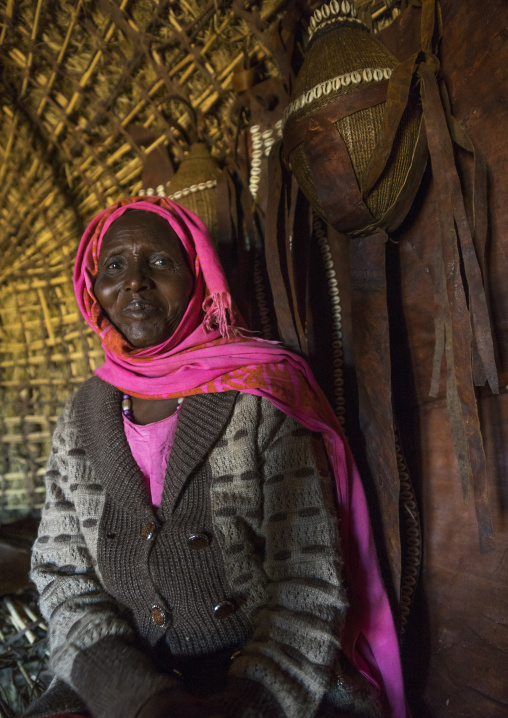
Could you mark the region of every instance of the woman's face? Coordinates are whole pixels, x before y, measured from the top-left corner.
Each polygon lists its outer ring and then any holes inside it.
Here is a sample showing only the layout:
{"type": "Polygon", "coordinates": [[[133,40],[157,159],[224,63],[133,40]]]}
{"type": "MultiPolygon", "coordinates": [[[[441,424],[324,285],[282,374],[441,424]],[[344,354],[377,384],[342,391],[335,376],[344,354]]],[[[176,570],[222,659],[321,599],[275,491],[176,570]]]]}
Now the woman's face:
{"type": "Polygon", "coordinates": [[[94,295],[112,323],[132,345],[138,348],[150,347],[164,342],[174,333],[186,311],[193,290],[193,277],[176,234],[162,217],[148,211],[131,211],[124,214],[112,223],[103,238],[98,261],[99,268],[94,285],[94,295]]]}

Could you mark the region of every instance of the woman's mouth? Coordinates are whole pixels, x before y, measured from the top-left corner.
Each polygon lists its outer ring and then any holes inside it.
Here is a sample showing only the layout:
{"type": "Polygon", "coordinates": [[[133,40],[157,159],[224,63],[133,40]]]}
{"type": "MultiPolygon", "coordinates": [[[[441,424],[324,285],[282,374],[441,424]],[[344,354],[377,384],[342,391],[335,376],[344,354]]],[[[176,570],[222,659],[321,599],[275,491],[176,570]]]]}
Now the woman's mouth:
{"type": "Polygon", "coordinates": [[[158,308],[145,300],[141,299],[132,299],[127,306],[123,310],[121,313],[131,318],[145,319],[153,315],[158,312],[158,308]]]}

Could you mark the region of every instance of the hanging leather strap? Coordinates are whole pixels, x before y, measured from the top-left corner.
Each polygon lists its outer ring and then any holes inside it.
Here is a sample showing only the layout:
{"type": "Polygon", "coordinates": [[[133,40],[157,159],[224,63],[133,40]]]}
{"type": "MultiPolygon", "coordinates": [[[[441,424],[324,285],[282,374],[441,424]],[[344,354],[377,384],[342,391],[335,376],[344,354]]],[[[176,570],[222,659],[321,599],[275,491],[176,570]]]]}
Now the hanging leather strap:
{"type": "MultiPolygon", "coordinates": [[[[445,307],[447,307],[446,286],[446,278],[443,266],[443,254],[440,236],[436,237],[434,251],[434,324],[435,338],[432,371],[431,382],[429,393],[430,397],[436,398],[439,394],[442,362],[445,355],[445,340],[446,332],[451,338],[452,332],[452,328],[448,312],[446,319],[448,325],[445,330],[445,307]]],[[[435,207],[435,217],[439,210],[435,207]]]]}
{"type": "Polygon", "coordinates": [[[239,187],[239,199],[241,208],[242,222],[241,229],[236,247],[237,252],[236,261],[236,279],[238,286],[243,289],[239,293],[242,299],[242,309],[247,318],[251,320],[250,313],[253,306],[252,297],[253,285],[251,281],[252,277],[251,268],[251,247],[261,248],[261,241],[254,219],[252,205],[252,198],[249,188],[249,155],[247,131],[243,130],[238,137],[235,164],[239,187]]]}
{"type": "Polygon", "coordinates": [[[280,140],[272,148],[268,162],[269,192],[269,199],[266,218],[265,245],[266,262],[281,339],[291,350],[300,352],[300,345],[283,274],[286,269],[287,255],[286,244],[287,238],[286,210],[287,184],[282,163],[281,148],[280,140]],[[281,241],[285,251],[281,251],[281,241]]]}
{"type": "Polygon", "coordinates": [[[364,436],[368,461],[375,483],[384,530],[384,539],[392,574],[395,597],[399,598],[401,567],[401,550],[399,528],[399,476],[395,443],[392,403],[390,345],[386,290],[385,251],[386,234],[379,232],[371,236],[351,240],[350,247],[351,300],[353,344],[358,388],[360,425],[364,436]]]}
{"type": "MultiPolygon", "coordinates": [[[[440,82],[439,88],[448,127],[453,142],[473,157],[474,166],[473,185],[473,198],[469,221],[470,226],[473,233],[473,241],[485,291],[485,295],[488,303],[488,276],[485,266],[485,258],[488,222],[487,185],[487,172],[486,163],[480,152],[475,147],[464,129],[452,114],[448,93],[444,82],[440,82]]],[[[476,336],[473,336],[473,352],[472,356],[473,372],[473,381],[476,386],[484,386],[487,382],[487,376],[477,345],[476,336]]]]}
{"type": "MultiPolygon", "coordinates": [[[[447,372],[447,399],[451,429],[456,451],[464,496],[468,496],[469,484],[473,483],[481,552],[493,549],[493,529],[488,503],[487,470],[473,385],[471,358],[473,335],[461,274],[461,266],[455,231],[456,225],[469,289],[471,318],[477,338],[478,350],[485,368],[490,368],[488,348],[489,322],[480,271],[477,262],[455,167],[450,137],[445,131],[446,122],[433,69],[426,64],[419,69],[422,79],[422,100],[431,160],[437,195],[437,214],[439,219],[441,252],[436,251],[436,300],[443,317],[444,344],[447,372]],[[478,327],[478,316],[484,316],[485,326],[478,327]]],[[[436,372],[438,356],[434,357],[433,391],[436,389],[436,372]]]]}
{"type": "Polygon", "coordinates": [[[432,166],[439,188],[442,204],[455,220],[468,287],[470,309],[475,340],[488,383],[495,394],[499,391],[492,336],[490,329],[490,321],[481,273],[464,204],[460,182],[456,169],[451,138],[446,130],[447,124],[434,71],[427,63],[423,63],[418,71],[422,81],[422,101],[432,166]]]}
{"type": "MultiPolygon", "coordinates": [[[[164,185],[171,180],[175,172],[167,147],[163,145],[159,145],[143,157],[142,187],[145,189],[150,188],[155,188],[159,185],[164,185]]],[[[126,128],[127,132],[140,147],[145,147],[154,143],[157,139],[157,135],[151,130],[141,125],[131,124],[126,128]]]]}
{"type": "Polygon", "coordinates": [[[400,123],[409,101],[411,88],[421,55],[431,58],[437,63],[437,59],[434,54],[442,35],[442,26],[439,2],[435,0],[423,0],[422,7],[421,30],[421,52],[412,55],[393,69],[388,85],[385,110],[382,123],[376,144],[362,175],[359,182],[363,196],[367,196],[381,176],[389,159],[400,123]]]}
{"type": "Polygon", "coordinates": [[[237,194],[235,183],[233,179],[233,171],[231,167],[225,167],[217,182],[216,194],[217,212],[217,250],[229,282],[235,271],[237,264],[237,248],[240,238],[238,220],[237,194]]]}
{"type": "Polygon", "coordinates": [[[434,56],[438,50],[439,43],[442,38],[442,21],[439,0],[422,0],[421,29],[421,48],[426,57],[434,56]]]}
{"type": "Polygon", "coordinates": [[[473,144],[465,130],[452,114],[448,92],[444,83],[440,82],[439,87],[450,135],[454,143],[473,156],[474,166],[473,199],[472,215],[470,223],[474,232],[473,237],[476,253],[485,286],[488,278],[485,269],[485,253],[488,223],[487,182],[487,169],[485,160],[479,151],[473,144]]]}
{"type": "Polygon", "coordinates": [[[288,221],[286,226],[285,241],[286,263],[290,293],[290,298],[295,328],[298,336],[300,351],[303,355],[307,356],[307,341],[303,325],[300,316],[297,297],[292,246],[294,241],[295,225],[295,220],[298,202],[301,195],[296,178],[292,175],[290,186],[290,191],[288,199],[289,203],[287,210],[288,221]]]}
{"type": "Polygon", "coordinates": [[[233,244],[238,236],[238,217],[236,193],[236,188],[232,176],[232,172],[230,167],[225,167],[220,176],[217,182],[216,194],[218,222],[218,234],[220,243],[230,248],[233,244]]]}
{"type": "MultiPolygon", "coordinates": [[[[480,551],[484,553],[494,549],[494,536],[488,498],[488,475],[475,394],[474,393],[469,359],[471,335],[468,324],[463,322],[463,318],[467,316],[467,307],[461,285],[461,278],[456,276],[452,286],[450,280],[445,277],[445,262],[448,269],[453,261],[452,254],[458,255],[456,247],[451,244],[445,235],[441,237],[443,253],[440,263],[441,278],[440,283],[443,288],[442,299],[444,305],[445,347],[447,374],[447,403],[451,430],[460,471],[463,494],[466,499],[469,494],[469,485],[473,483],[475,510],[479,534],[480,551]]],[[[458,268],[454,274],[460,274],[458,268]]]]}

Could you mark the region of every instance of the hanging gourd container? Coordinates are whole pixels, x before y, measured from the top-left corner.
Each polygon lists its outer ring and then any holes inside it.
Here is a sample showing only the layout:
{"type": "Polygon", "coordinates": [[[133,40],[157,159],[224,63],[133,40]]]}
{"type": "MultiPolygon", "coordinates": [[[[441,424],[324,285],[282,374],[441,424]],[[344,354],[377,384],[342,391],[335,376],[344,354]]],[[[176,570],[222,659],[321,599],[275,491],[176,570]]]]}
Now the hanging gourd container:
{"type": "MultiPolygon", "coordinates": [[[[400,591],[399,491],[400,487],[394,443],[394,424],[392,408],[390,344],[385,257],[386,235],[397,228],[410,210],[430,155],[432,173],[439,199],[435,206],[439,219],[435,242],[433,277],[435,296],[435,351],[428,395],[438,396],[442,367],[446,365],[446,397],[464,496],[474,487],[481,551],[492,550],[493,531],[487,496],[487,469],[474,388],[488,383],[494,394],[499,390],[482,267],[486,233],[485,202],[478,202],[484,180],[473,194],[474,220],[469,219],[455,162],[454,143],[474,157],[476,178],[486,178],[484,160],[460,125],[453,117],[437,54],[442,32],[439,0],[422,0],[420,50],[401,63],[377,40],[357,17],[352,2],[332,0],[315,10],[310,20],[308,49],[283,118],[283,158],[316,212],[341,233],[349,235],[349,277],[353,347],[359,399],[359,420],[364,434],[367,458],[377,492],[395,597],[400,591]]],[[[287,181],[283,188],[287,199],[287,181]]]]}
{"type": "Polygon", "coordinates": [[[409,210],[425,170],[428,154],[419,99],[408,90],[394,135],[392,127],[388,127],[387,99],[398,83],[389,82],[399,62],[356,16],[356,8],[347,0],[332,0],[315,10],[310,19],[309,40],[305,59],[295,81],[290,101],[283,118],[283,155],[301,189],[317,213],[337,230],[353,238],[350,244],[350,276],[354,359],[359,395],[359,419],[364,431],[366,453],[383,524],[383,550],[390,566],[390,576],[385,577],[391,584],[394,597],[399,598],[401,585],[401,544],[399,532],[399,480],[392,403],[389,327],[386,294],[385,245],[387,234],[400,224],[409,210]]]}
{"type": "Polygon", "coordinates": [[[383,122],[389,79],[399,62],[368,30],[356,16],[356,9],[351,2],[332,0],[315,10],[310,20],[309,42],[304,62],[295,81],[290,102],[283,117],[284,158],[288,161],[300,187],[316,211],[338,230],[354,236],[373,233],[379,228],[390,232],[397,227],[409,210],[424,171],[427,159],[427,149],[420,105],[417,99],[410,100],[403,114],[389,157],[382,157],[382,171],[373,174],[373,162],[377,157],[385,129],[383,122]]]}
{"type": "Polygon", "coordinates": [[[217,184],[222,172],[216,160],[211,156],[207,146],[204,142],[195,142],[190,148],[173,177],[166,187],[166,195],[193,212],[204,222],[215,244],[217,244],[218,238],[217,184]]]}

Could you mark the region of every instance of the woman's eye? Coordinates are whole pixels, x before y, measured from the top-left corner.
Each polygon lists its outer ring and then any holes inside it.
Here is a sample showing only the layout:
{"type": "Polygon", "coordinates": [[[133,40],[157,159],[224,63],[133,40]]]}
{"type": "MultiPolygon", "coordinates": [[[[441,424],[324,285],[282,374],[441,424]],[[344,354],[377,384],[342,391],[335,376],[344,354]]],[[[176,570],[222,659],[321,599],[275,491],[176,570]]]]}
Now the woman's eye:
{"type": "Polygon", "coordinates": [[[117,260],[112,260],[106,264],[106,268],[109,269],[115,270],[120,268],[120,262],[117,260]]]}
{"type": "Polygon", "coordinates": [[[168,260],[166,258],[162,257],[157,257],[152,260],[152,262],[155,266],[159,266],[160,267],[165,266],[168,264],[168,260]]]}

